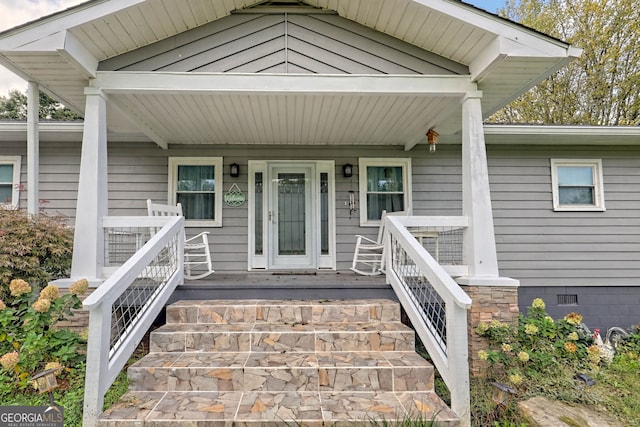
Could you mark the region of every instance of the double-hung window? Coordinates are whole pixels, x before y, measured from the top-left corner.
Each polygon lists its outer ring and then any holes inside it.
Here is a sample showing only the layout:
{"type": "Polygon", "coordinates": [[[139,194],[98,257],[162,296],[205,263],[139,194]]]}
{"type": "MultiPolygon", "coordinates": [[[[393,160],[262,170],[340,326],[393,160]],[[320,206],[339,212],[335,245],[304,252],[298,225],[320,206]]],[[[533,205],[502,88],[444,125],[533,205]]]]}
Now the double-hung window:
{"type": "Polygon", "coordinates": [[[360,216],[360,225],[378,225],[381,218],[382,211],[393,212],[410,210],[410,175],[411,163],[410,159],[360,158],[359,164],[360,216]]]}
{"type": "Polygon", "coordinates": [[[18,207],[19,201],[20,177],[21,156],[0,156],[0,206],[5,207],[18,207]]]}
{"type": "Polygon", "coordinates": [[[219,157],[204,158],[176,157],[169,159],[169,204],[181,203],[187,226],[222,226],[222,181],[223,159],[219,157]]]}
{"type": "Polygon", "coordinates": [[[603,188],[602,167],[601,160],[582,160],[551,159],[552,178],[553,206],[555,211],[605,211],[603,188]]]}

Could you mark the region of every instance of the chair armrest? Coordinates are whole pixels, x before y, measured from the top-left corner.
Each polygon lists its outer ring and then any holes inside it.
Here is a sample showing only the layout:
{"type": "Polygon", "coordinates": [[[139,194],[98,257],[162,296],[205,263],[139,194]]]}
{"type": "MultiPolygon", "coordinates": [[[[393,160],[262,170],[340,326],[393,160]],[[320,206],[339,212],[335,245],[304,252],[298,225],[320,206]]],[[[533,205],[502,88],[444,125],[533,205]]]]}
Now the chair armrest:
{"type": "Polygon", "coordinates": [[[379,245],[380,243],[364,236],[360,235],[356,235],[355,237],[357,238],[357,243],[361,242],[363,240],[370,244],[379,245]]]}
{"type": "Polygon", "coordinates": [[[190,242],[194,240],[201,239],[207,239],[208,241],[208,236],[209,232],[205,231],[198,234],[189,238],[187,238],[186,237],[185,242],[190,242]]]}

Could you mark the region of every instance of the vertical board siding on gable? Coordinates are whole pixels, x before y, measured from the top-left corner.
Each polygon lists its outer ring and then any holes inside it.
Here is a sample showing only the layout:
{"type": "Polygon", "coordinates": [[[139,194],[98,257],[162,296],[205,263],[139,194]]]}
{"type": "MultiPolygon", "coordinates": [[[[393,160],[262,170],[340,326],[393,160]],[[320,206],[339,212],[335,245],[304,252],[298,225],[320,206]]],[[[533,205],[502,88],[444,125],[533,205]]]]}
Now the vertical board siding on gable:
{"type": "Polygon", "coordinates": [[[640,149],[633,147],[555,147],[547,146],[525,147],[488,146],[490,179],[499,264],[502,275],[519,279],[524,286],[553,286],[640,285],[640,191],[640,149]],[[605,212],[553,212],[550,158],[567,159],[603,159],[605,212]]]}
{"type": "Polygon", "coordinates": [[[296,14],[238,14],[221,19],[170,38],[102,62],[99,70],[122,71],[224,72],[257,73],[261,72],[346,74],[468,74],[468,68],[376,31],[335,15],[319,14],[300,15],[296,14]]]}

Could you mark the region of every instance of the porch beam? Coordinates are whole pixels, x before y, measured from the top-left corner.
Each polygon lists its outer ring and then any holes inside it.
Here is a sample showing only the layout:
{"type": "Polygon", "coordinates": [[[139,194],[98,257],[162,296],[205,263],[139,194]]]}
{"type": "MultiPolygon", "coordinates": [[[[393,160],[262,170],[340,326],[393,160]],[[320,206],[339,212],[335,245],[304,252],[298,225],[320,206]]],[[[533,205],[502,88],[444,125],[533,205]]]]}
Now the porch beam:
{"type": "Polygon", "coordinates": [[[96,79],[90,84],[108,94],[163,94],[180,93],[198,94],[289,95],[293,94],[342,95],[435,96],[462,96],[467,92],[476,90],[476,86],[468,76],[398,75],[380,75],[376,76],[360,75],[275,75],[219,73],[193,73],[98,71],[96,79]]]}
{"type": "Polygon", "coordinates": [[[147,120],[140,116],[134,108],[130,108],[129,104],[114,98],[109,98],[109,103],[114,106],[126,116],[132,119],[140,130],[146,136],[152,140],[161,148],[167,150],[169,145],[168,141],[155,130],[147,124],[147,120]]]}
{"type": "Polygon", "coordinates": [[[78,192],[74,238],[74,246],[71,275],[72,279],[86,278],[91,282],[101,282],[104,263],[104,235],[102,221],[103,217],[107,216],[108,208],[107,167],[107,126],[106,99],[102,92],[90,89],[85,91],[86,101],[78,192]]]}

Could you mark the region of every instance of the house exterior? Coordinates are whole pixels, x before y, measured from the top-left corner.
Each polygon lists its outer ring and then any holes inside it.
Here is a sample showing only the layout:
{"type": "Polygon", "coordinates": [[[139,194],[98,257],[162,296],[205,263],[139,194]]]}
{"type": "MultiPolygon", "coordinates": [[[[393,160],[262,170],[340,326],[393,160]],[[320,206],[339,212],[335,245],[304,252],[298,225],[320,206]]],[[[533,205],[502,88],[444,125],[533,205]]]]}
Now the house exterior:
{"type": "Polygon", "coordinates": [[[581,310],[594,327],[626,326],[639,321],[635,308],[640,301],[636,214],[638,198],[633,190],[640,138],[639,129],[513,126],[483,126],[486,118],[580,54],[580,49],[464,3],[448,0],[342,1],[93,0],[0,34],[0,63],[29,81],[32,94],[40,88],[83,115],[84,123],[0,123],[0,188],[4,199],[20,207],[65,215],[76,228],[72,279],[86,277],[97,285],[104,279],[102,217],[146,215],[146,201],[184,205],[188,234],[208,230],[216,272],[266,271],[270,272],[349,271],[356,234],[376,235],[382,211],[406,211],[415,216],[466,216],[463,256],[468,271],[455,279],[463,286],[519,288],[521,306],[543,296],[552,314],[581,310]],[[425,136],[430,129],[440,135],[435,146],[428,144],[425,136]]]}

